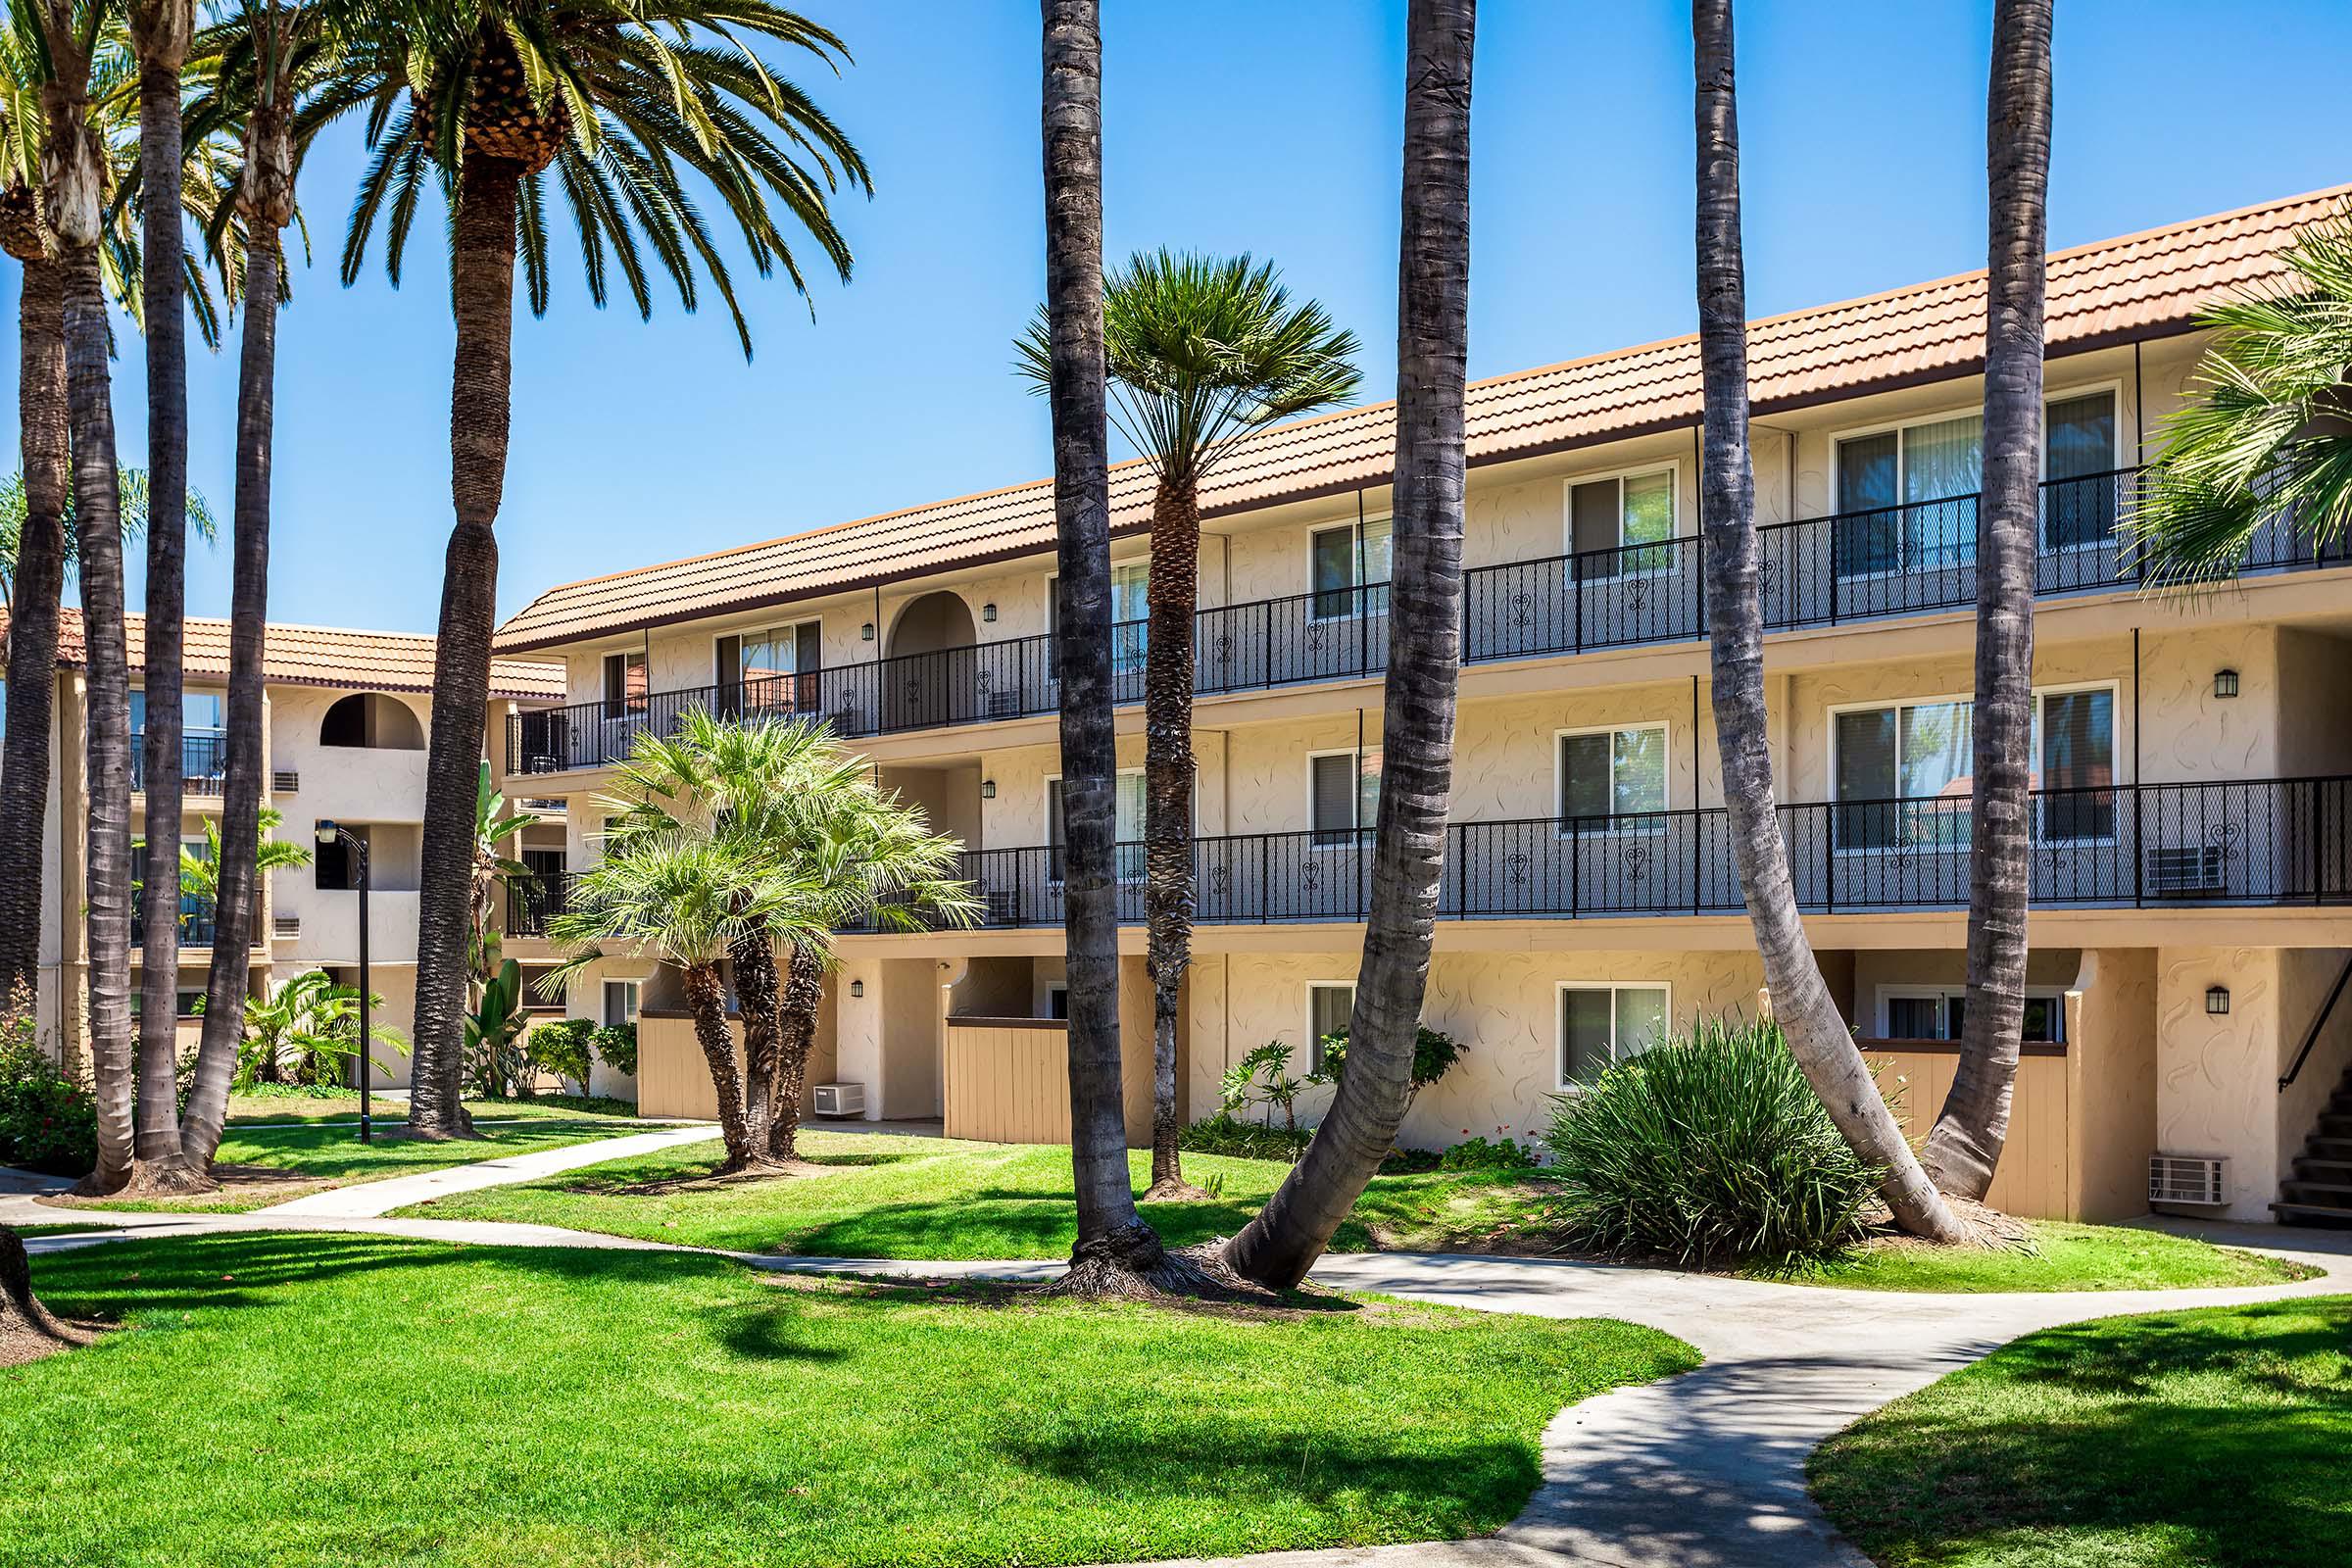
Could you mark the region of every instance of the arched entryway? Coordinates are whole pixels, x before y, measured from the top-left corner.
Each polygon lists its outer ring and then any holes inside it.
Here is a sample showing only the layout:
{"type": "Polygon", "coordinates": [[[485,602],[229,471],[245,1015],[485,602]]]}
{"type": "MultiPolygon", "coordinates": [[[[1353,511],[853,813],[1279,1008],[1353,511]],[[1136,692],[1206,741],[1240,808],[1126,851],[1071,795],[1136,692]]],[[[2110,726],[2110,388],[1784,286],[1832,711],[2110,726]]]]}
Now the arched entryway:
{"type": "Polygon", "coordinates": [[[893,662],[882,694],[885,726],[892,729],[916,728],[957,722],[974,715],[968,711],[973,701],[975,626],[970,608],[957,593],[937,590],[916,599],[900,612],[891,628],[888,652],[893,662]]]}
{"type": "Polygon", "coordinates": [[[424,750],[424,733],[415,713],[400,701],[381,693],[355,693],[338,700],[327,710],[321,720],[319,742],[321,746],[409,750],[424,750]]]}

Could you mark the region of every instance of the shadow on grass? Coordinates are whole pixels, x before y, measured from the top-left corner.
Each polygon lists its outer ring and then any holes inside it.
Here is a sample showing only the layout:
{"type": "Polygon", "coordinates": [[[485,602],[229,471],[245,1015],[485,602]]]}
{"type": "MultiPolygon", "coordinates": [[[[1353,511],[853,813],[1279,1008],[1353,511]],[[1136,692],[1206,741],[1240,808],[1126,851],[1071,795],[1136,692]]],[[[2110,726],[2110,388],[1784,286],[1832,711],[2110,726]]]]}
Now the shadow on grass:
{"type": "Polygon", "coordinates": [[[1937,1564],[2033,1547],[2033,1560],[2068,1564],[2142,1558],[2122,1544],[2132,1540],[2148,1561],[2232,1568],[2340,1568],[2352,1550],[2352,1298],[2099,1322],[2029,1336],[1977,1367],[1854,1427],[1822,1449],[1812,1467],[1817,1494],[1836,1521],[1882,1564],[1937,1564]]]}

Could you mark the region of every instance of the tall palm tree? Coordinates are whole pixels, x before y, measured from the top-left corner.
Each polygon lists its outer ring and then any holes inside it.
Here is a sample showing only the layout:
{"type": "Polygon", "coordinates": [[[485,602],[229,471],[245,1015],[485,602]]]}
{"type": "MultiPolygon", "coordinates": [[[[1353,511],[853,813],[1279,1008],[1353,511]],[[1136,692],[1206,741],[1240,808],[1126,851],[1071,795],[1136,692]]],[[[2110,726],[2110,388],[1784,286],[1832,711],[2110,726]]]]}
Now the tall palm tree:
{"type": "Polygon", "coordinates": [[[1755,522],[1752,462],[1748,442],[1748,377],[1732,0],[1692,0],[1698,194],[1696,247],[1704,416],[1701,519],[1714,715],[1718,731],[1729,834],[1776,1017],[1798,1062],[1843,1135],[1862,1156],[1888,1171],[1883,1191],[1903,1230],[1940,1240],[1959,1240],[1960,1227],[1905,1142],[1831,995],[1802,925],[1775,801],[1762,665],[1761,548],[1755,522]]]}
{"type": "Polygon", "coordinates": [[[1407,24],[1390,661],[1384,684],[1383,775],[1364,944],[1348,1036],[1348,1069],[1329,1112],[1303,1154],[1263,1209],[1226,1246],[1225,1260],[1247,1278],[1284,1290],[1301,1281],[1387,1154],[1412,1099],[1411,1077],[1442,880],[1459,667],[1465,508],[1465,393],[1469,257],[1469,164],[1475,0],[1411,0],[1407,24]]]}
{"type": "Polygon", "coordinates": [[[2282,257],[2286,273],[2276,282],[2223,301],[2201,318],[2218,335],[2200,360],[2192,398],[2166,419],[2157,461],[2129,522],[2136,563],[2157,587],[2197,588],[2236,576],[2259,530],[2273,526],[2288,527],[2312,553],[2340,552],[2352,531],[2352,428],[2344,420],[2343,377],[2352,357],[2352,201],[2304,231],[2282,257]]]}
{"type": "MultiPolygon", "coordinates": [[[[1348,401],[1361,381],[1352,360],[1359,343],[1313,301],[1294,305],[1273,265],[1162,251],[1136,255],[1107,280],[1104,313],[1110,417],[1154,471],[1145,657],[1147,962],[1154,993],[1152,1178],[1148,1200],[1206,1196],[1185,1183],[1181,1172],[1176,1089],[1176,1036],[1180,989],[1189,962],[1195,903],[1193,846],[1195,763],[1192,731],[1200,485],[1240,439],[1278,421],[1348,401]]],[[[1051,383],[1051,333],[1042,316],[1018,345],[1023,370],[1041,392],[1051,383]]]]}
{"type": "MultiPolygon", "coordinates": [[[[194,27],[194,0],[124,0],[128,28],[136,61],[142,221],[142,294],[146,355],[148,467],[153,524],[147,535],[146,613],[143,627],[145,716],[143,788],[147,831],[146,879],[151,886],[167,885],[177,864],[183,806],[182,698],[184,630],[187,406],[185,314],[181,306],[183,136],[181,73],[194,27]]],[[[176,992],[178,954],[177,903],[160,898],[148,902],[143,922],[135,1158],[185,1181],[177,1115],[176,992]]]]}
{"type": "Polygon", "coordinates": [[[2052,117],[2051,0],[2000,0],[1995,9],[1987,107],[1988,262],[1972,748],[1970,893],[1964,1030],[1954,1080],[1922,1152],[1927,1172],[1942,1192],[1981,1200],[1992,1182],[2009,1124],[2025,1014],[2032,816],[2034,597],[2038,550],[2038,491],[2043,446],[2043,365],[2047,179],[2052,117]]]}
{"type": "Polygon", "coordinates": [[[92,1192],[118,1191],[134,1176],[131,1132],[134,1069],[128,996],[130,883],[128,674],[115,433],[111,410],[110,332],[100,252],[104,223],[106,163],[91,112],[92,64],[104,30],[104,7],[93,0],[38,0],[38,16],[51,70],[41,91],[44,124],[41,187],[49,224],[59,246],[70,442],[87,662],[86,772],[87,776],[86,885],[89,1047],[99,1126],[97,1167],[84,1185],[92,1192]]]}
{"type": "Polygon", "coordinates": [[[484,738],[497,571],[495,531],[508,455],[514,277],[519,257],[534,314],[545,312],[549,285],[546,210],[550,172],[577,224],[590,297],[604,304],[609,268],[618,270],[643,316],[652,310],[640,233],[692,310],[700,271],[727,305],[748,358],[751,344],[729,273],[682,172],[691,170],[714,189],[760,274],[780,267],[804,292],[807,281],[779,227],[779,209],[810,235],[845,282],[852,260],[828,206],[834,190],[871,188],[862,156],[816,104],[737,39],[750,34],[805,50],[836,70],[848,53],[834,33],[767,0],[492,0],[479,6],[414,8],[379,44],[381,86],[367,100],[373,152],[353,211],[342,265],[346,282],[356,275],[379,215],[387,226],[387,269],[395,283],[423,186],[437,182],[451,210],[451,289],[457,328],[451,422],[454,527],[447,550],[437,642],[421,860],[412,1134],[435,1139],[466,1135],[470,1125],[460,1100],[472,787],[484,738]]]}
{"type": "Polygon", "coordinates": [[[743,1028],[747,1141],[754,1163],[794,1160],[802,1091],[834,933],[855,929],[911,932],[976,923],[982,906],[968,885],[956,876],[961,844],[931,831],[923,812],[874,783],[871,767],[821,722],[723,719],[698,709],[687,712],[675,737],[643,734],[617,775],[605,841],[608,853],[626,854],[638,838],[689,833],[726,840],[750,864],[770,866],[800,901],[782,929],[743,929],[730,943],[729,956],[743,1028]],[[825,933],[825,941],[803,940],[794,933],[810,929],[825,933]]]}
{"type": "Polygon", "coordinates": [[[1065,946],[1069,1001],[1067,1043],[1077,1237],[1064,1288],[1075,1294],[1115,1295],[1182,1271],[1136,1208],[1126,1154],[1120,1046],[1106,408],[1102,234],[1102,49],[1097,0],[1044,0],[1042,103],[1051,413],[1054,440],[1059,598],[1056,656],[1061,695],[1059,733],[1066,849],[1064,858],[1065,946]]]}

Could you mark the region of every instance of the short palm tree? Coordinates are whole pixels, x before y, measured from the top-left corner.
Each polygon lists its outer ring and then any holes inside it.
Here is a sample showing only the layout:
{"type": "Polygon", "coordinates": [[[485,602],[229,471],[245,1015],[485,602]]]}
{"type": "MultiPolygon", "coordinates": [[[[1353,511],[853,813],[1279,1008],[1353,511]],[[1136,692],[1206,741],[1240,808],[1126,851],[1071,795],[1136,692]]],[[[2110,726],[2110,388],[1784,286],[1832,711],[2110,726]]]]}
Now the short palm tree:
{"type": "Polygon", "coordinates": [[[748,357],[751,343],[730,273],[687,175],[707,183],[760,274],[780,269],[805,293],[807,280],[782,226],[797,223],[846,282],[852,258],[829,208],[834,192],[871,188],[863,157],[815,102],[741,40],[756,38],[805,51],[834,70],[848,53],[834,33],[769,0],[470,0],[463,5],[404,5],[372,34],[373,85],[333,101],[367,113],[372,155],[353,209],[341,269],[347,283],[357,274],[380,220],[394,283],[427,186],[447,202],[456,336],[451,423],[455,525],[447,550],[438,631],[421,858],[412,1132],[431,1138],[467,1132],[461,1096],[470,823],[475,772],[483,744],[497,577],[495,534],[508,452],[514,282],[518,260],[534,314],[549,304],[550,201],[560,199],[573,217],[590,299],[604,305],[615,274],[643,317],[653,310],[649,271],[666,272],[691,311],[704,278],[727,308],[748,357]]]}
{"type": "Polygon", "coordinates": [[[782,1162],[794,1159],[803,1087],[835,933],[864,929],[911,931],[975,924],[981,907],[969,885],[956,876],[961,844],[931,831],[923,812],[875,784],[870,767],[819,721],[722,719],[697,709],[686,715],[676,736],[643,735],[618,772],[605,843],[609,854],[627,854],[638,839],[689,834],[730,843],[749,863],[764,865],[799,893],[800,906],[773,930],[741,930],[728,950],[744,1030],[747,1138],[759,1160],[782,1162]]]}
{"type": "Polygon", "coordinates": [[[2144,494],[2130,519],[2136,559],[2154,584],[2189,588],[2230,579],[2239,571],[2260,529],[2277,522],[2290,528],[2314,554],[2342,549],[2352,524],[2352,435],[2345,422],[2344,368],[2352,363],[2352,202],[2303,233],[2283,256],[2287,275],[2267,287],[2218,305],[2203,318],[2219,334],[2199,365],[2191,400],[2168,418],[2144,494]]]}
{"type": "MultiPolygon", "coordinates": [[[[1201,484],[1244,438],[1281,420],[1347,402],[1360,385],[1355,335],[1337,327],[1319,303],[1294,303],[1272,264],[1163,251],[1138,254],[1105,281],[1104,314],[1109,416],[1154,471],[1145,660],[1147,960],[1154,994],[1152,1183],[1147,1198],[1162,1200],[1200,1194],[1182,1181],[1176,1102],[1176,1032],[1181,982],[1189,962],[1195,899],[1192,845],[1195,761],[1191,739],[1200,539],[1199,494],[1201,484]]],[[[1051,386],[1052,343],[1042,312],[1018,346],[1024,372],[1042,394],[1051,386]]]]}

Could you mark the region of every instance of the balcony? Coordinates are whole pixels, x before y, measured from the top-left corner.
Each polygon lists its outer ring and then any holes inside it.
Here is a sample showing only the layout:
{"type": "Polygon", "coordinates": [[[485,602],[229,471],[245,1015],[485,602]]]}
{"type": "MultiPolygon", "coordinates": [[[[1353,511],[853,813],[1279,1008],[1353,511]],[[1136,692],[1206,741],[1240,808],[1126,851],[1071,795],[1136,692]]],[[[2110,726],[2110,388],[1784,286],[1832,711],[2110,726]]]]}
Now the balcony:
{"type": "MultiPolygon", "coordinates": [[[[209,949],[214,945],[217,928],[213,900],[183,895],[180,901],[178,927],[178,944],[181,949],[209,949]]],[[[131,903],[129,943],[134,953],[143,946],[143,893],[134,887],[131,903]]]]}
{"type": "Polygon", "coordinates": [[[509,882],[506,891],[504,934],[510,937],[546,937],[552,918],[565,912],[570,889],[578,879],[578,873],[567,872],[555,876],[520,877],[509,882]]]}
{"type": "MultiPolygon", "coordinates": [[[[2161,907],[2352,904],[2352,777],[2127,786],[2036,792],[2030,870],[2032,903],[2042,907],[2161,907]]],[[[1447,919],[1531,919],[1740,913],[1744,906],[1722,808],[1618,816],[1451,824],[1439,913],[1447,919]]],[[[1801,907],[1811,914],[1965,908],[1970,891],[1970,802],[1963,797],[1784,805],[1779,814],[1801,907]]],[[[1348,923],[1362,921],[1371,890],[1372,832],[1255,834],[1195,841],[1198,924],[1348,923]]],[[[1054,926],[1064,919],[1059,848],[968,851],[961,874],[975,885],[990,927],[1054,926]]],[[[1120,880],[1120,920],[1144,922],[1144,885],[1140,876],[1120,880]]]]}
{"type": "MultiPolygon", "coordinates": [[[[821,716],[850,738],[1048,714],[1060,707],[1054,637],[1041,635],[782,676],[514,714],[508,731],[508,770],[521,775],[602,765],[625,758],[638,732],[670,733],[691,709],[750,716],[821,716]]],[[[1465,662],[1485,662],[1704,638],[1705,611],[1699,539],[1686,537],[1466,570],[1462,649],[1465,662]]],[[[1759,528],[1764,627],[1776,631],[1964,609],[1974,606],[1978,498],[1971,495],[1759,528]]],[[[1387,669],[1390,588],[1383,583],[1202,610],[1196,620],[1196,692],[1211,695],[1377,676],[1387,669]]],[[[2128,580],[2124,546],[2114,530],[2138,478],[2134,469],[2044,482],[2040,495],[2036,592],[2049,596],[2117,587],[2128,580]]],[[[2352,563],[2352,543],[2313,554],[2292,528],[2273,523],[2257,536],[2242,569],[2255,573],[2352,563]]],[[[1114,701],[1142,702],[1146,623],[1114,626],[1114,701]]]]}
{"type": "MultiPolygon", "coordinates": [[[[217,732],[198,732],[182,735],[183,795],[201,797],[219,797],[223,794],[226,768],[227,736],[217,732]]],[[[131,733],[129,761],[130,789],[136,795],[145,789],[145,731],[131,733]]]]}

